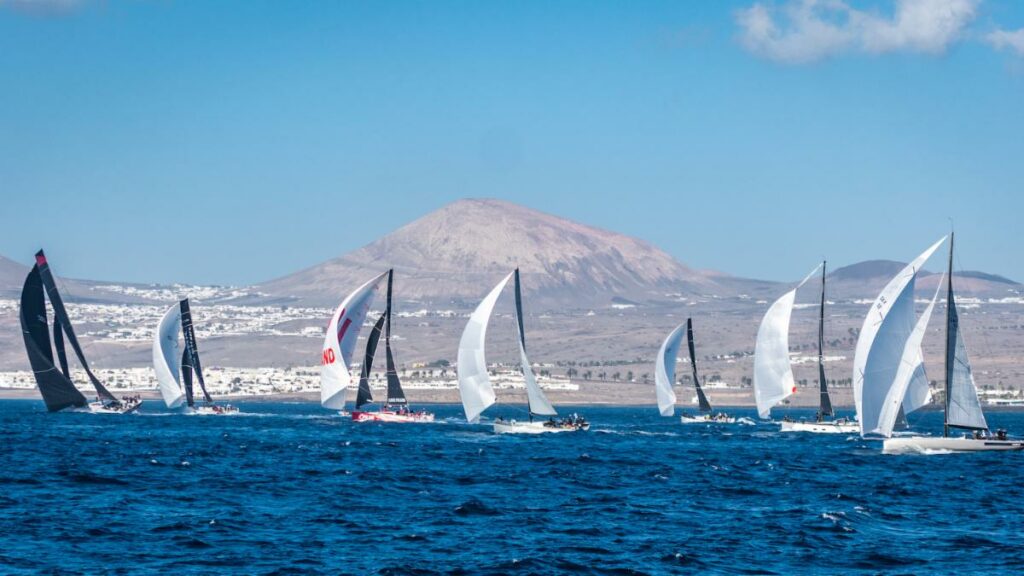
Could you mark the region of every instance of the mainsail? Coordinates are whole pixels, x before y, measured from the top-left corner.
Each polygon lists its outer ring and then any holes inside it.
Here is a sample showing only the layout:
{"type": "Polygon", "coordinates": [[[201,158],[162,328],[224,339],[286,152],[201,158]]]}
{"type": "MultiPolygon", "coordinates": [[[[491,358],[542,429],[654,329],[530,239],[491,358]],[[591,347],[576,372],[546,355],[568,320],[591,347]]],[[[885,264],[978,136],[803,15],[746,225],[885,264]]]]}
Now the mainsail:
{"type": "MultiPolygon", "coordinates": [[[[194,331],[188,298],[179,301],[181,313],[181,319],[182,331],[184,336],[185,348],[184,354],[188,356],[188,362],[183,364],[183,369],[187,372],[190,368],[199,384],[206,402],[213,402],[206,388],[199,355],[197,342],[194,331]]],[[[192,404],[192,397],[191,390],[187,390],[187,394],[190,407],[192,404]]]]}
{"type": "Polygon", "coordinates": [[[180,381],[181,365],[181,352],[178,339],[181,322],[181,309],[179,303],[175,303],[166,311],[159,324],[155,334],[152,349],[154,369],[157,377],[159,389],[167,407],[172,409],[180,407],[186,400],[185,394],[180,381]]]}
{"type": "Polygon", "coordinates": [[[393,274],[393,269],[388,271],[387,295],[385,315],[386,319],[385,330],[386,368],[387,392],[387,405],[406,405],[407,401],[398,376],[391,345],[392,288],[393,274]]]}
{"type": "Polygon", "coordinates": [[[509,274],[497,284],[472,313],[461,336],[457,356],[457,369],[459,390],[467,421],[474,423],[478,422],[480,414],[495,402],[496,396],[490,383],[485,356],[485,336],[490,317],[497,300],[505,286],[515,273],[509,274]]]}
{"type": "MultiPolygon", "coordinates": [[[[88,402],[84,395],[76,388],[67,375],[66,359],[61,359],[64,366],[64,373],[58,370],[54,364],[47,319],[43,284],[38,264],[33,266],[26,278],[21,296],[19,316],[25,344],[30,363],[40,392],[49,411],[56,411],[70,407],[85,407],[88,402]]],[[[55,332],[60,323],[55,321],[55,332]]]]}
{"type": "Polygon", "coordinates": [[[531,415],[555,416],[557,413],[545,396],[537,383],[529,361],[526,354],[525,340],[519,268],[514,271],[514,286],[516,315],[520,349],[521,368],[524,377],[527,394],[529,411],[531,415]]]}
{"type": "Polygon", "coordinates": [[[376,292],[383,280],[389,274],[385,272],[372,279],[358,288],[343,300],[331,317],[324,343],[321,360],[321,403],[324,408],[339,410],[345,407],[345,391],[351,380],[349,367],[358,336],[376,292]]]}
{"type": "Polygon", "coordinates": [[[818,341],[818,362],[819,384],[819,396],[820,394],[818,417],[822,418],[834,416],[834,411],[830,399],[824,366],[824,324],[826,297],[825,291],[827,262],[823,261],[821,267],[822,271],[821,294],[819,312],[818,341]]]}
{"type": "MultiPolygon", "coordinates": [[[[90,368],[75,334],[61,297],[43,251],[41,249],[35,256],[40,277],[54,311],[55,323],[59,322],[81,365],[96,390],[98,397],[114,404],[120,404],[119,400],[99,381],[90,368]]],[[[63,350],[63,342],[57,345],[59,351],[63,350]]]]}
{"type": "Polygon", "coordinates": [[[355,406],[357,410],[373,401],[372,393],[369,384],[369,379],[374,358],[382,330],[382,327],[386,319],[387,314],[385,311],[374,325],[368,338],[364,358],[361,367],[356,399],[355,406]]]}
{"type": "Polygon", "coordinates": [[[676,361],[682,338],[687,324],[679,324],[668,336],[663,343],[656,358],[655,379],[655,388],[659,410],[662,416],[673,416],[676,397],[673,388],[675,376],[676,361]]]}
{"type": "Polygon", "coordinates": [[[945,411],[946,415],[946,435],[949,427],[979,430],[989,430],[981,407],[961,331],[953,287],[953,237],[950,242],[949,266],[947,274],[947,332],[945,365],[946,387],[945,411]]]}
{"type": "Polygon", "coordinates": [[[692,319],[688,318],[686,323],[687,331],[688,350],[689,354],[693,380],[698,400],[699,411],[704,412],[711,412],[712,408],[701,386],[696,364],[695,346],[692,325],[692,319]]]}
{"type": "Polygon", "coordinates": [[[887,396],[896,379],[908,339],[916,326],[913,297],[916,275],[924,263],[945,240],[944,236],[908,265],[887,284],[875,301],[864,321],[859,335],[855,353],[853,373],[854,397],[862,435],[878,433],[880,420],[887,396]]]}
{"type": "Polygon", "coordinates": [[[818,271],[819,265],[793,289],[782,296],[771,305],[763,318],[758,331],[755,346],[753,385],[756,405],[760,419],[769,419],[771,408],[797,391],[790,363],[788,337],[790,320],[797,290],[801,287],[818,271]]]}

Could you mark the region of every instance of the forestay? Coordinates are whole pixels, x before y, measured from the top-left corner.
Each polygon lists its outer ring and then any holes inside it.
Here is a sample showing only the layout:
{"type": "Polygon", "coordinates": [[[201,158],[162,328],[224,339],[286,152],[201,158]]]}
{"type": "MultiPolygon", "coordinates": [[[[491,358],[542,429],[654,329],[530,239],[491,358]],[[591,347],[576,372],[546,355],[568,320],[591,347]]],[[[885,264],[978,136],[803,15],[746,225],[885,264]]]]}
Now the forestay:
{"type": "Polygon", "coordinates": [[[160,392],[167,407],[172,409],[180,407],[185,401],[185,394],[180,382],[181,362],[181,351],[179,345],[179,330],[181,322],[181,309],[180,304],[176,303],[166,311],[159,324],[154,337],[152,349],[154,367],[160,392]]]}
{"type": "Polygon", "coordinates": [[[924,263],[945,240],[944,236],[908,265],[886,285],[873,304],[863,323],[856,347],[853,371],[854,394],[857,413],[862,435],[872,433],[879,428],[879,420],[889,392],[895,381],[908,339],[915,328],[914,300],[913,296],[916,276],[924,263]]]}
{"type": "Polygon", "coordinates": [[[334,313],[328,326],[323,347],[321,362],[321,403],[323,407],[338,410],[344,408],[346,388],[351,381],[350,364],[359,333],[374,297],[388,273],[385,272],[365,283],[343,300],[334,313]]]}
{"type": "Polygon", "coordinates": [[[676,396],[673,387],[675,380],[675,372],[678,353],[687,324],[679,324],[668,336],[663,343],[656,358],[655,387],[659,411],[662,416],[673,416],[676,400],[676,396]]]}
{"type": "Polygon", "coordinates": [[[788,337],[790,320],[797,290],[805,284],[820,268],[820,264],[796,286],[774,302],[765,315],[759,327],[755,348],[753,386],[759,417],[763,419],[769,418],[771,408],[781,402],[795,392],[795,383],[790,363],[788,337]]]}
{"type": "Polygon", "coordinates": [[[485,356],[485,340],[488,323],[496,302],[502,291],[515,272],[509,274],[495,286],[472,313],[461,336],[457,356],[457,369],[459,390],[467,421],[471,423],[478,423],[480,414],[495,402],[496,396],[490,383],[485,356]]]}

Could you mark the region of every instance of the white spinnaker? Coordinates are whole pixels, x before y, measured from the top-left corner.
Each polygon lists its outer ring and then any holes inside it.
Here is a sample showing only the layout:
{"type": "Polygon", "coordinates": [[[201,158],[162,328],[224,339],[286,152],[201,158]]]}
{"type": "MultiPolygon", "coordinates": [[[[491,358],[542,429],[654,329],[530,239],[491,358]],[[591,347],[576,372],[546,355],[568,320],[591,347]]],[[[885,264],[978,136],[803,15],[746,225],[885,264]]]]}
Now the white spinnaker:
{"type": "MultiPolygon", "coordinates": [[[[933,298],[917,322],[905,344],[901,360],[892,385],[887,394],[878,420],[877,428],[864,431],[868,434],[876,434],[886,437],[891,437],[901,406],[907,414],[913,410],[907,410],[908,399],[913,404],[917,403],[918,398],[911,398],[911,385],[915,378],[924,373],[922,360],[921,347],[939,292],[938,288],[933,298]]],[[[940,281],[939,288],[943,285],[940,281]]]]}
{"type": "Polygon", "coordinates": [[[675,370],[679,348],[686,329],[686,324],[684,323],[676,327],[668,336],[663,343],[656,358],[655,381],[655,387],[658,406],[661,416],[673,416],[676,397],[673,387],[675,380],[675,370]]]}
{"type": "Polygon", "coordinates": [[[920,348],[916,354],[916,358],[914,361],[916,365],[912,375],[903,400],[903,413],[907,415],[929,404],[932,398],[932,394],[924,364],[923,354],[920,348]]]}
{"type": "Polygon", "coordinates": [[[888,283],[876,299],[865,318],[859,335],[855,353],[853,372],[854,398],[862,435],[876,431],[884,403],[901,363],[906,343],[916,324],[913,295],[916,275],[925,262],[947,238],[943,237],[908,265],[888,283]]]}
{"type": "Polygon", "coordinates": [[[513,276],[514,271],[497,284],[472,313],[461,336],[457,356],[457,370],[459,390],[467,421],[471,423],[478,423],[480,414],[495,402],[496,396],[490,383],[485,356],[485,341],[487,326],[492,312],[497,300],[505,286],[513,276]]]}
{"type": "Polygon", "coordinates": [[[759,327],[755,348],[753,386],[759,417],[763,419],[769,418],[771,408],[795,392],[795,383],[790,363],[788,340],[789,324],[797,290],[805,284],[820,268],[820,264],[793,289],[774,302],[765,314],[759,327]]]}
{"type": "Polygon", "coordinates": [[[345,404],[345,392],[352,379],[349,367],[358,336],[375,295],[388,273],[384,272],[359,287],[343,300],[334,313],[329,324],[323,347],[321,362],[321,403],[323,407],[335,410],[343,409],[345,404]]]}
{"type": "Polygon", "coordinates": [[[179,346],[179,335],[181,323],[181,311],[179,303],[175,303],[166,312],[162,318],[155,333],[152,347],[153,363],[160,391],[163,399],[168,408],[174,409],[180,407],[185,400],[185,394],[180,383],[181,359],[181,350],[179,346]]]}

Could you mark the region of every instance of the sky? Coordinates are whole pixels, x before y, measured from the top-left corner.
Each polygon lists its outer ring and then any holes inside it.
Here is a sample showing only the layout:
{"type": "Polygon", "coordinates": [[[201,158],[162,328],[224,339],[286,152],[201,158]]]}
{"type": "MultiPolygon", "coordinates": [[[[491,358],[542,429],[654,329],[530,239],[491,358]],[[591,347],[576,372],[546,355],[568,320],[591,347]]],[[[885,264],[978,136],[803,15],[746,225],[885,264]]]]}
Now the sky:
{"type": "Polygon", "coordinates": [[[0,0],[0,254],[27,264],[41,245],[64,276],[104,280],[244,285],[277,277],[343,254],[458,198],[497,197],[651,242],[690,266],[769,280],[797,281],[824,256],[835,266],[871,259],[910,260],[955,225],[959,267],[1024,279],[1024,243],[1019,228],[1024,208],[1024,3],[1011,0],[807,0],[692,2],[264,2],[0,0]]]}

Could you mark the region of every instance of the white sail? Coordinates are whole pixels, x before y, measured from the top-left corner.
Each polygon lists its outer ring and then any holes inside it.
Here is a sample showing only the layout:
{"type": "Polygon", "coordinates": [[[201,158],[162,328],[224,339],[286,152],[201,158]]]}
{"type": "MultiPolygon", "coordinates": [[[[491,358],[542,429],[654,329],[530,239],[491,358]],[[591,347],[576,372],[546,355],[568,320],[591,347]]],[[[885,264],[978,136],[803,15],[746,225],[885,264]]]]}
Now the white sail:
{"type": "Polygon", "coordinates": [[[950,426],[987,430],[988,426],[978,396],[976,387],[959,323],[959,318],[954,297],[950,289],[950,297],[948,301],[947,354],[951,356],[947,361],[947,366],[951,366],[951,371],[947,375],[946,423],[950,426]]]}
{"type": "Polygon", "coordinates": [[[668,336],[663,343],[656,358],[655,381],[655,387],[659,411],[662,416],[673,416],[676,398],[673,387],[675,380],[675,370],[678,353],[686,327],[685,323],[676,327],[668,336]]]}
{"type": "Polygon", "coordinates": [[[546,416],[556,416],[557,413],[546,397],[537,383],[525,350],[525,342],[524,321],[522,308],[520,279],[518,269],[514,272],[515,284],[515,306],[520,352],[521,366],[527,393],[529,410],[531,414],[546,416]]]}
{"type": "Polygon", "coordinates": [[[473,312],[461,336],[457,356],[457,370],[459,390],[467,421],[471,423],[478,423],[480,414],[495,402],[496,396],[490,383],[485,356],[485,341],[487,326],[492,312],[497,300],[505,286],[513,276],[514,272],[504,278],[483,300],[473,312]]]}
{"type": "Polygon", "coordinates": [[[886,398],[895,380],[907,342],[916,324],[913,295],[916,275],[924,263],[945,240],[945,236],[907,266],[886,285],[873,304],[863,323],[856,346],[853,371],[854,394],[857,413],[862,435],[872,433],[879,428],[879,421],[886,398]]]}
{"type": "Polygon", "coordinates": [[[771,408],[795,392],[795,383],[790,363],[788,337],[791,314],[797,290],[805,284],[820,268],[820,264],[793,289],[785,294],[772,304],[763,318],[758,331],[755,349],[753,386],[759,417],[765,419],[769,418],[771,408]]]}
{"type": "Polygon", "coordinates": [[[153,363],[160,391],[163,399],[168,408],[174,409],[180,407],[186,399],[180,382],[181,360],[181,350],[179,346],[179,335],[181,323],[181,311],[179,303],[175,303],[167,311],[162,318],[155,333],[152,347],[153,363]]]}
{"type": "Polygon", "coordinates": [[[346,388],[351,382],[350,364],[359,333],[375,295],[388,273],[384,272],[359,287],[343,300],[334,313],[329,324],[323,347],[321,362],[321,403],[323,407],[336,410],[344,409],[346,388]]]}
{"type": "MultiPolygon", "coordinates": [[[[938,295],[938,289],[933,298],[914,327],[905,344],[901,360],[892,385],[887,394],[875,429],[864,431],[869,434],[878,434],[888,438],[892,436],[902,406],[905,415],[922,406],[919,386],[923,378],[925,385],[925,395],[929,394],[924,370],[921,347],[938,295]],[[914,389],[915,379],[918,389],[914,389]]],[[[924,403],[928,402],[925,396],[924,403]]]]}
{"type": "Polygon", "coordinates": [[[932,396],[931,389],[924,364],[923,353],[919,348],[914,359],[915,367],[912,375],[903,400],[903,411],[905,415],[909,414],[927,405],[931,402],[932,396]]]}

